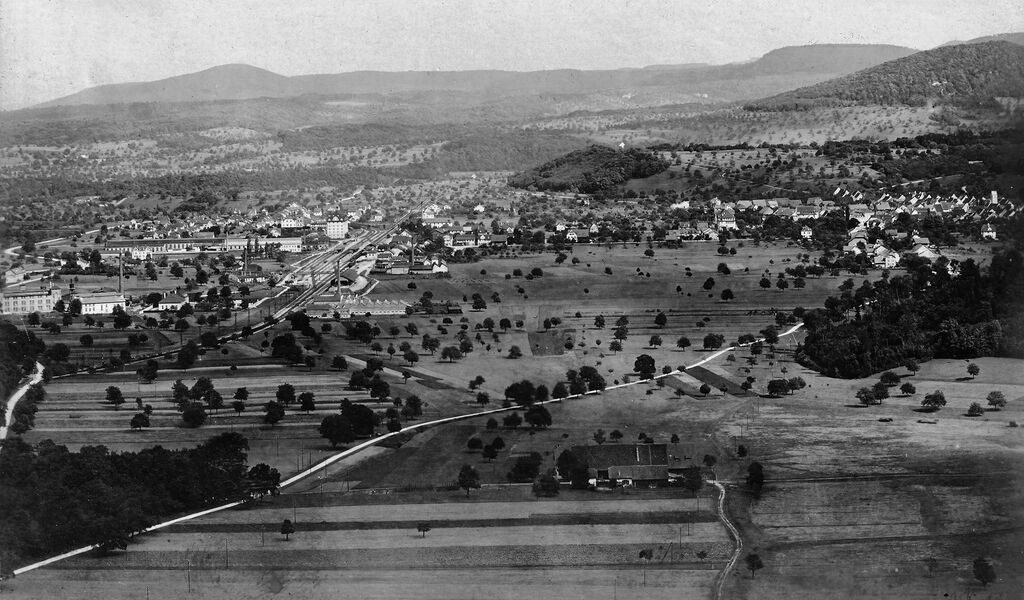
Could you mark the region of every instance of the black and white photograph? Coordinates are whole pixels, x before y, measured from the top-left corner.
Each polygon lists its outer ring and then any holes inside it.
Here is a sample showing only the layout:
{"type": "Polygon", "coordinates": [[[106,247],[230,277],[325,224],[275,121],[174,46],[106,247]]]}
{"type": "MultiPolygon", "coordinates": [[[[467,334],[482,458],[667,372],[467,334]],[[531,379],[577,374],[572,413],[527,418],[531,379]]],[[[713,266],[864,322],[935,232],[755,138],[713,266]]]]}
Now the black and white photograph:
{"type": "Polygon", "coordinates": [[[0,599],[25,600],[626,600],[1011,600],[1024,590],[1024,122],[1024,2],[1009,0],[0,0],[0,599]]]}

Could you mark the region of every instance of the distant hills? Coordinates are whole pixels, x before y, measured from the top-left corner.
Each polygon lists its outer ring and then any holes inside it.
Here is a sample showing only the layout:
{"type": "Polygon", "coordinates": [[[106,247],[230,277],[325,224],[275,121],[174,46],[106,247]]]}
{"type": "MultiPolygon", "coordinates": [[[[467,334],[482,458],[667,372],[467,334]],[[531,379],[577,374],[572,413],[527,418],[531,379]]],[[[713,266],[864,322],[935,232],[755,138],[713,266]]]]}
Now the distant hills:
{"type": "Polygon", "coordinates": [[[975,38],[965,41],[954,40],[944,43],[939,47],[967,44],[975,44],[996,41],[1005,41],[1021,45],[1024,45],[1024,32],[1015,32],[1011,33],[1005,33],[975,38]]]}
{"type": "Polygon", "coordinates": [[[592,145],[584,149],[574,151],[509,178],[509,184],[523,189],[561,191],[579,193],[593,193],[610,189],[631,179],[648,177],[661,172],[669,167],[669,163],[653,155],[648,151],[636,149],[618,150],[602,145],[592,145]]]}
{"type": "Polygon", "coordinates": [[[988,41],[941,47],[894,60],[848,75],[751,103],[747,108],[771,110],[858,104],[888,105],[899,104],[921,106],[933,101],[969,104],[989,103],[996,97],[1024,97],[1024,46],[1006,41],[988,41]]]}
{"type": "Polygon", "coordinates": [[[32,108],[64,106],[142,103],[172,103],[297,97],[306,95],[401,94],[436,92],[472,94],[480,101],[490,101],[510,96],[567,95],[606,93],[626,95],[647,93],[648,105],[688,100],[684,95],[713,100],[735,100],[753,97],[752,93],[774,93],[843,75],[914,53],[915,49],[886,45],[847,45],[840,44],[791,47],[774,50],[749,63],[713,66],[700,64],[657,65],[644,68],[605,70],[578,70],[570,69],[524,72],[492,70],[424,72],[391,72],[369,71],[287,77],[256,67],[240,64],[224,65],[198,72],[150,82],[102,85],[44,103],[32,108]]]}

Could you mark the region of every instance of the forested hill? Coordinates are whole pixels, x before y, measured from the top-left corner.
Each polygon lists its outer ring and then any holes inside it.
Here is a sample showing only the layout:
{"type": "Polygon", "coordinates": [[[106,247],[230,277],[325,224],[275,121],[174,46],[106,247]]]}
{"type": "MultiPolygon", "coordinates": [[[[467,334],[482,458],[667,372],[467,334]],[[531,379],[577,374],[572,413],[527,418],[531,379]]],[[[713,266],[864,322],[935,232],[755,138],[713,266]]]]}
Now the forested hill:
{"type": "Polygon", "coordinates": [[[612,188],[630,179],[647,177],[668,169],[670,164],[648,151],[639,149],[617,150],[603,145],[593,145],[587,148],[575,151],[509,178],[510,185],[524,189],[592,193],[612,188]]]}
{"type": "MultiPolygon", "coordinates": [[[[855,378],[902,366],[909,360],[919,361],[934,358],[972,358],[982,356],[1024,357],[1024,256],[1014,247],[995,254],[987,268],[979,268],[971,258],[959,264],[959,275],[950,276],[945,257],[934,264],[915,257],[907,262],[907,274],[856,285],[851,277],[840,286],[841,294],[826,300],[824,309],[810,310],[801,315],[808,335],[797,351],[797,361],[830,377],[855,378]]],[[[1011,231],[1021,231],[1017,222],[1011,231]]]]}
{"type": "Polygon", "coordinates": [[[1024,47],[1003,40],[983,43],[941,47],[884,63],[852,74],[748,104],[749,110],[782,110],[821,106],[860,104],[865,105],[890,105],[899,104],[920,106],[932,101],[973,104],[990,102],[993,97],[1024,97],[1024,47]]]}

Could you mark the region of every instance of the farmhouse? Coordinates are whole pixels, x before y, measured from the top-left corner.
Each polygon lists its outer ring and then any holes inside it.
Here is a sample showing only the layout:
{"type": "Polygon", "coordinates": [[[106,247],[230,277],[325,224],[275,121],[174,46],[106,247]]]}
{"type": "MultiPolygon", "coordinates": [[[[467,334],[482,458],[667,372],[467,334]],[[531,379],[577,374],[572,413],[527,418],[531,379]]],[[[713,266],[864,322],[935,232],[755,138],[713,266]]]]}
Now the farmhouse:
{"type": "Polygon", "coordinates": [[[701,444],[693,442],[663,444],[619,444],[615,443],[593,446],[576,446],[571,449],[578,459],[587,464],[590,478],[600,480],[608,480],[631,479],[636,485],[655,485],[664,484],[676,479],[687,469],[700,466],[703,454],[701,444]]]}
{"type": "Polygon", "coordinates": [[[566,241],[584,243],[589,242],[590,232],[588,228],[575,228],[570,230],[566,234],[566,241]]]}
{"type": "Polygon", "coordinates": [[[872,257],[872,262],[875,267],[890,269],[895,268],[898,264],[901,258],[899,253],[882,246],[877,246],[872,257]]]}
{"type": "Polygon", "coordinates": [[[186,299],[180,295],[173,293],[169,293],[160,300],[158,304],[158,310],[178,310],[182,305],[186,303],[186,299]]]}
{"type": "Polygon", "coordinates": [[[981,228],[981,238],[988,240],[997,240],[997,234],[995,228],[991,224],[987,223],[981,228]]]}

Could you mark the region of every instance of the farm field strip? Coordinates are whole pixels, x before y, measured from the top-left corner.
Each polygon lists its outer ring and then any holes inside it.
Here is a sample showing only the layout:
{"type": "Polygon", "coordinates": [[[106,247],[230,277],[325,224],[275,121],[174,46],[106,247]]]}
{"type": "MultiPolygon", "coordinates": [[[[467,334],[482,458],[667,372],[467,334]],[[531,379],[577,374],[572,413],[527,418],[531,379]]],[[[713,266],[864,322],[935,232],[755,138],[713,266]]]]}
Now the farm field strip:
{"type": "MultiPolygon", "coordinates": [[[[533,527],[584,525],[589,526],[635,524],[656,524],[681,526],[680,523],[714,522],[716,517],[708,513],[646,512],[575,515],[570,514],[534,515],[524,518],[448,518],[441,520],[435,519],[428,521],[433,529],[449,528],[533,527]]],[[[394,520],[382,521],[337,521],[301,522],[296,524],[298,531],[357,531],[382,529],[415,531],[422,520],[394,520]]],[[[253,531],[256,524],[250,523],[217,524],[216,523],[194,523],[180,524],[172,528],[172,533],[245,533],[253,531]]],[[[260,517],[265,516],[261,510],[260,517]]]]}
{"type": "MultiPolygon", "coordinates": [[[[687,498],[636,499],[624,500],[598,499],[584,501],[572,500],[559,500],[519,502],[484,502],[441,504],[403,504],[398,511],[394,505],[364,505],[326,508],[301,508],[302,522],[392,521],[403,521],[412,519],[509,518],[519,518],[526,519],[534,515],[582,515],[593,514],[634,513],[639,510],[658,512],[691,512],[697,509],[696,500],[687,498]]],[[[248,523],[245,512],[222,512],[203,520],[209,523],[248,523]]],[[[277,508],[262,508],[260,512],[273,521],[291,517],[293,512],[291,507],[277,508]]]]}
{"type": "MultiPolygon", "coordinates": [[[[339,589],[352,598],[388,598],[394,600],[477,600],[484,598],[507,600],[526,598],[610,598],[629,594],[657,600],[677,600],[681,597],[695,597],[707,593],[715,572],[709,566],[665,569],[649,568],[644,577],[635,566],[617,568],[613,566],[511,567],[498,565],[450,568],[417,568],[413,579],[408,569],[396,570],[384,559],[377,565],[360,566],[359,570],[280,571],[263,569],[213,568],[193,571],[187,580],[180,572],[158,568],[125,570],[118,573],[118,585],[150,595],[150,600],[178,600],[184,596],[217,599],[232,597],[275,598],[286,587],[293,596],[312,600],[337,598],[339,589]]],[[[34,592],[44,597],[60,597],[70,600],[101,598],[110,595],[110,582],[88,570],[48,570],[39,574],[34,592]]],[[[15,590],[11,598],[28,598],[15,590]]]]}
{"type": "MultiPolygon", "coordinates": [[[[614,545],[636,543],[665,545],[677,541],[681,535],[677,527],[660,524],[632,523],[628,524],[572,525],[539,525],[433,528],[426,537],[420,538],[415,529],[365,529],[357,531],[303,531],[290,542],[289,548],[315,550],[371,548],[404,548],[414,544],[418,547],[485,546],[614,545]]],[[[225,534],[220,532],[178,533],[166,530],[158,535],[142,537],[133,548],[133,552],[176,551],[185,548],[197,549],[222,547],[225,534]]],[[[698,522],[690,524],[689,542],[728,542],[730,538],[718,522],[698,522]]]]}

